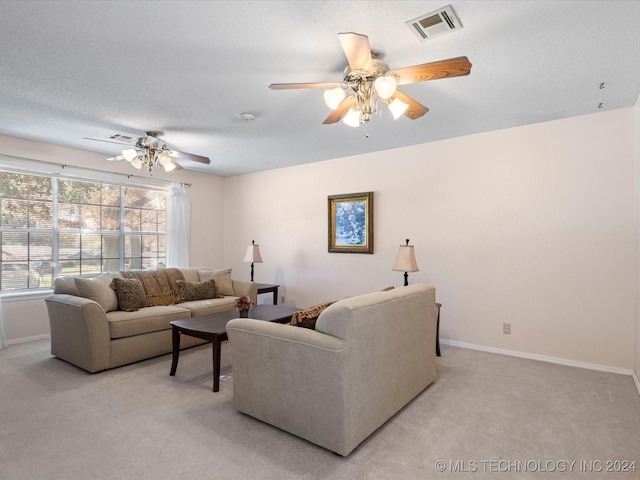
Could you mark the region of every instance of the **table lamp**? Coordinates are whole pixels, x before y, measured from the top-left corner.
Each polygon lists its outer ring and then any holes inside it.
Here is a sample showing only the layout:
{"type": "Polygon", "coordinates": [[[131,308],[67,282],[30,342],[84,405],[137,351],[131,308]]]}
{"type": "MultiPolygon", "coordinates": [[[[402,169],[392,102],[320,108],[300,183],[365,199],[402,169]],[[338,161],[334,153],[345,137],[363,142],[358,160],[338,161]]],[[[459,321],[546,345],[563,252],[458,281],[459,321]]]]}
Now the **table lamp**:
{"type": "Polygon", "coordinates": [[[254,263],[263,263],[260,253],[258,244],[255,244],[254,240],[252,240],[252,244],[248,246],[243,262],[251,262],[251,282],[255,281],[254,280],[254,263]]]}
{"type": "Polygon", "coordinates": [[[406,245],[400,245],[397,257],[392,271],[404,271],[404,286],[408,286],[408,272],[415,272],[419,271],[416,260],[413,245],[409,245],[409,239],[406,239],[406,245]]]}

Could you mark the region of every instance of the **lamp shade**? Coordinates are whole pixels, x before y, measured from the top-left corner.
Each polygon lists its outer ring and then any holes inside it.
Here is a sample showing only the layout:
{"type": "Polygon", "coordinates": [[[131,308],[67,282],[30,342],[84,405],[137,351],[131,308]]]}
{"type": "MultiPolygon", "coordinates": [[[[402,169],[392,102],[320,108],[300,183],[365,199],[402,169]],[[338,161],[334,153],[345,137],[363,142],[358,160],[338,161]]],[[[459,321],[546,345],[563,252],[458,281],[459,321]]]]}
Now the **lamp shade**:
{"type": "Polygon", "coordinates": [[[400,245],[397,257],[394,266],[392,270],[395,271],[410,272],[414,272],[419,271],[416,260],[414,250],[414,245],[400,245]]]}
{"type": "Polygon", "coordinates": [[[259,245],[252,242],[252,244],[248,246],[245,256],[243,261],[253,263],[263,263],[260,253],[259,249],[259,245]]]}

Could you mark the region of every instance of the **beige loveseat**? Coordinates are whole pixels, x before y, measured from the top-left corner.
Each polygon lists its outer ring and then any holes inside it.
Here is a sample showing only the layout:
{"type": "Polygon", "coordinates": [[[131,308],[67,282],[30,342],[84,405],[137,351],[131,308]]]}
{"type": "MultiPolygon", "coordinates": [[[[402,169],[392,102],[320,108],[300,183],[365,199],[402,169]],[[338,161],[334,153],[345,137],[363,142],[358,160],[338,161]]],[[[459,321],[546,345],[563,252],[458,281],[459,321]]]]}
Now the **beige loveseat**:
{"type": "Polygon", "coordinates": [[[227,325],[232,359],[234,402],[238,410],[294,434],[341,455],[345,456],[436,379],[436,320],[435,287],[420,284],[340,300],[326,308],[317,319],[315,330],[248,319],[233,319],[227,325]]]}
{"type": "MultiPolygon", "coordinates": [[[[57,278],[54,285],[54,293],[45,298],[51,330],[51,354],[92,373],[172,352],[171,321],[233,310],[235,298],[245,295],[256,301],[257,283],[231,280],[231,269],[216,270],[204,268],[186,269],[163,269],[141,272],[127,272],[107,273],[91,278],[71,276],[57,278]],[[134,275],[144,284],[145,302],[149,305],[130,312],[121,309],[120,297],[113,287],[117,279],[121,279],[125,275],[134,275]],[[209,280],[214,280],[215,292],[222,298],[209,298],[182,302],[180,288],[176,279],[182,279],[184,286],[210,286],[209,280]]],[[[193,337],[183,336],[180,347],[184,348],[205,342],[193,337]]]]}

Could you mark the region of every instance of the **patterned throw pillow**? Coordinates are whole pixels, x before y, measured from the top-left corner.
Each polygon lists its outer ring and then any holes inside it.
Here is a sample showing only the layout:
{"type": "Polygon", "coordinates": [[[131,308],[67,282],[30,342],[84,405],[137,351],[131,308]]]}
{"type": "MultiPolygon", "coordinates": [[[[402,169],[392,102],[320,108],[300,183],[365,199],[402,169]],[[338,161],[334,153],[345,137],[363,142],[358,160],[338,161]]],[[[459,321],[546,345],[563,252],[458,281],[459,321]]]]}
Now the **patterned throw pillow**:
{"type": "Polygon", "coordinates": [[[301,311],[295,312],[292,316],[291,325],[315,330],[315,325],[317,320],[320,315],[328,306],[332,305],[336,301],[331,301],[321,304],[317,305],[301,311]]]}
{"type": "Polygon", "coordinates": [[[176,281],[179,279],[184,279],[182,272],[176,268],[159,268],[161,269],[145,271],[139,270],[120,271],[121,278],[130,279],[136,279],[140,281],[142,285],[145,297],[146,306],[165,306],[175,304],[179,299],[180,294],[176,281]]]}
{"type": "Polygon", "coordinates": [[[202,282],[189,282],[182,280],[176,280],[179,287],[181,301],[192,301],[224,297],[221,295],[217,295],[216,286],[214,280],[210,280],[202,282]]]}
{"type": "Polygon", "coordinates": [[[141,282],[137,279],[114,278],[114,280],[119,309],[127,312],[140,310],[139,309],[147,306],[145,297],[145,293],[141,282]]]}

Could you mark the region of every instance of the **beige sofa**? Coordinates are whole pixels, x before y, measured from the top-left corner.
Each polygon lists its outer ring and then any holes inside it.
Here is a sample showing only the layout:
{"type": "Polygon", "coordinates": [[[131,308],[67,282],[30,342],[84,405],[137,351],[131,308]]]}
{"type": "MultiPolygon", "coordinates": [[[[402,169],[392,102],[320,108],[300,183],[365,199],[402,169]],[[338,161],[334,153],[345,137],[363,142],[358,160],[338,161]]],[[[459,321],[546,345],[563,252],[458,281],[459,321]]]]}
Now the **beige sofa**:
{"type": "Polygon", "coordinates": [[[344,456],[345,456],[436,379],[436,320],[435,287],[419,284],[340,300],[324,310],[317,319],[315,330],[248,319],[233,319],[227,325],[232,357],[234,402],[238,410],[344,456]]]}
{"type": "MultiPolygon", "coordinates": [[[[92,373],[172,352],[171,321],[233,310],[235,298],[245,295],[256,301],[257,283],[231,280],[231,269],[216,270],[204,268],[186,269],[165,269],[137,273],[143,281],[151,280],[157,291],[145,297],[151,305],[131,312],[119,309],[119,299],[112,286],[116,279],[132,272],[106,273],[93,278],[69,276],[56,279],[53,293],[45,298],[51,330],[51,351],[53,355],[92,373]],[[174,278],[179,278],[197,287],[202,281],[214,279],[217,293],[225,295],[221,298],[210,298],[183,302],[178,299],[180,290],[174,278]],[[168,278],[167,272],[174,274],[168,278]]],[[[180,347],[184,348],[205,342],[193,337],[183,336],[180,347]]]]}

